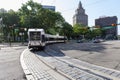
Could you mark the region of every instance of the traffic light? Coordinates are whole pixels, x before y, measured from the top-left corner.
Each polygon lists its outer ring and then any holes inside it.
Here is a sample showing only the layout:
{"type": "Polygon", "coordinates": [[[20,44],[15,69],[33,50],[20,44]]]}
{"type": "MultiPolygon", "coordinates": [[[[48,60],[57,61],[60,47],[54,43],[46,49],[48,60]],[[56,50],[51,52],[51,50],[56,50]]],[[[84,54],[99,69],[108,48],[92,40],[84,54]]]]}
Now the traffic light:
{"type": "Polygon", "coordinates": [[[113,24],[115,23],[111,24],[111,26],[117,26],[117,24],[113,24]]]}

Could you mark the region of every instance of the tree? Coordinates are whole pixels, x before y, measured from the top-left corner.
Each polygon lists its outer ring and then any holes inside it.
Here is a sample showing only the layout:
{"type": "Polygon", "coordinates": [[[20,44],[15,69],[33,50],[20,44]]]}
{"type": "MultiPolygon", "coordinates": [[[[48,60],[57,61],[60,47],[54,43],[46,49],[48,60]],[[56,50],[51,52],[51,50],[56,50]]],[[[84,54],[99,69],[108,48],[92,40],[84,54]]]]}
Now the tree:
{"type": "Polygon", "coordinates": [[[41,27],[41,25],[38,25],[43,23],[39,20],[41,19],[39,16],[41,13],[40,13],[42,10],[42,6],[41,5],[37,3],[32,1],[33,0],[28,1],[25,5],[24,3],[20,9],[19,8],[19,13],[21,26],[27,27],[28,28],[32,28],[41,27]],[[40,18],[40,19],[39,19],[39,18],[40,18]]]}
{"type": "Polygon", "coordinates": [[[23,4],[21,8],[16,12],[11,9],[12,10],[6,11],[6,10],[2,8],[1,10],[0,8],[0,20],[2,20],[2,24],[6,25],[4,26],[6,27],[1,27],[1,24],[0,27],[0,35],[3,34],[4,34],[4,35],[7,39],[8,34],[9,35],[14,37],[15,40],[15,36],[18,36],[18,32],[19,33],[21,29],[25,28],[29,29],[27,28],[42,28],[48,33],[52,34],[56,34],[58,31],[58,27],[60,30],[62,25],[65,21],[61,14],[58,12],[50,11],[52,10],[42,8],[42,7],[39,3],[35,2],[32,1],[34,0],[31,0],[27,2],[28,3],[23,4]]]}
{"type": "Polygon", "coordinates": [[[92,33],[91,29],[90,31],[89,29],[85,36],[85,38],[91,40],[93,38],[92,33]]]}
{"type": "Polygon", "coordinates": [[[42,8],[42,6],[38,3],[34,2],[31,0],[29,1],[25,4],[21,5],[23,6],[19,9],[20,19],[21,25],[24,26],[28,28],[42,28],[47,32],[49,33],[50,32],[51,34],[50,30],[51,32],[50,28],[52,28],[52,29],[56,27],[54,26],[60,25],[64,22],[64,18],[62,17],[60,13],[56,12],[46,9],[42,8]]]}
{"type": "Polygon", "coordinates": [[[7,40],[7,36],[10,35],[12,36],[13,40],[15,40],[15,35],[14,30],[17,24],[19,24],[19,17],[17,13],[18,12],[13,11],[12,9],[8,11],[7,11],[3,9],[1,10],[4,11],[0,13],[0,17],[2,18],[2,24],[4,25],[3,29],[4,39],[7,40]]]}
{"type": "Polygon", "coordinates": [[[102,34],[102,29],[96,29],[92,30],[92,33],[91,34],[93,38],[98,37],[96,36],[101,36],[102,34]]]}
{"type": "Polygon", "coordinates": [[[57,26],[58,28],[60,24],[61,26],[64,21],[64,18],[62,17],[60,13],[49,10],[44,9],[43,12],[41,12],[40,20],[41,18],[43,28],[47,31],[45,32],[49,32],[50,27],[51,28],[55,28],[55,30],[57,26]]]}
{"type": "Polygon", "coordinates": [[[72,25],[68,24],[70,23],[65,22],[61,25],[63,26],[61,30],[61,34],[67,36],[68,38],[69,40],[72,35],[73,31],[72,25]]]}
{"type": "Polygon", "coordinates": [[[76,36],[78,39],[80,35],[81,36],[82,35],[84,39],[86,34],[89,30],[88,27],[81,24],[76,24],[73,26],[74,36],[76,36]]]}

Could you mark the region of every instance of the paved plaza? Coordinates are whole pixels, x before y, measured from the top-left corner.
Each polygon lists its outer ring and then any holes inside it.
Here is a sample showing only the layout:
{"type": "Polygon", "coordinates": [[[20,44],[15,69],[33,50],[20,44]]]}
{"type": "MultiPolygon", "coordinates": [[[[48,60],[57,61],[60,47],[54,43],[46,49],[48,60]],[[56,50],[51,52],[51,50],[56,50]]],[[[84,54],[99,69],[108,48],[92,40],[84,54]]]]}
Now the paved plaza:
{"type": "MultiPolygon", "coordinates": [[[[82,57],[94,54],[93,56],[94,58],[94,55],[100,55],[100,51],[105,51],[108,47],[104,46],[105,45],[110,45],[110,43],[108,42],[104,42],[99,44],[93,43],[81,43],[83,44],[70,42],[65,44],[64,43],[49,45],[48,47],[53,50],[53,52],[49,51],[47,52],[53,55],[55,57],[62,60],[62,61],[66,63],[70,63],[71,66],[63,65],[60,68],[61,62],[60,63],[53,59],[47,56],[43,56],[46,54],[41,52],[35,53],[37,52],[30,53],[28,49],[28,51],[27,54],[24,54],[24,60],[25,64],[29,67],[25,68],[26,75],[28,75],[28,78],[35,79],[33,80],[42,79],[46,79],[50,78],[46,76],[47,74],[49,75],[51,75],[51,79],[54,80],[60,80],[60,78],[56,78],[50,73],[45,69],[45,71],[48,73],[45,75],[43,76],[41,76],[41,74],[43,75],[44,72],[42,73],[39,73],[41,72],[40,68],[43,66],[37,66],[42,64],[43,63],[47,64],[52,65],[53,69],[56,68],[58,70],[63,71],[62,73],[66,74],[66,75],[71,77],[67,78],[71,80],[71,78],[72,78],[76,80],[94,80],[92,79],[97,80],[97,78],[101,80],[119,80],[120,76],[120,72],[116,70],[107,68],[100,66],[102,64],[99,64],[99,66],[95,65],[94,66],[94,61],[92,64],[88,62],[88,63],[84,60],[80,60],[80,56],[82,57]],[[93,73],[100,76],[102,76],[104,77],[100,78],[96,76],[91,76],[93,73]],[[82,72],[82,74],[84,73],[84,75],[79,75],[81,74],[79,73],[77,74],[75,70],[78,72],[82,72]],[[83,70],[78,70],[74,68],[80,67],[83,70]],[[57,57],[57,56],[61,56],[62,57],[57,57]],[[91,51],[93,52],[95,53],[91,53],[91,51]],[[38,61],[42,61],[42,63],[40,62],[38,61]],[[35,64],[33,63],[37,63],[37,65],[35,64]],[[39,59],[35,58],[38,57],[39,59]],[[58,54],[61,53],[63,54],[58,54]],[[73,72],[72,70],[73,67],[73,72]],[[92,74],[90,74],[91,72],[92,74]],[[40,55],[37,55],[38,54],[40,55]],[[67,57],[68,56],[70,57],[67,57]],[[75,74],[74,72],[75,71],[75,74]],[[85,74],[84,72],[85,71],[85,74]]],[[[113,45],[116,42],[111,42],[111,46],[109,46],[109,49],[112,46],[115,47],[117,45],[113,45]]],[[[87,60],[89,58],[83,58],[87,60]]],[[[47,47],[45,51],[48,50],[47,47]]],[[[108,57],[106,60],[108,59],[109,61],[108,57]]],[[[44,69],[42,69],[43,71],[44,71],[44,69]]],[[[64,79],[66,80],[65,77],[64,79]]],[[[117,43],[119,43],[118,41],[117,43]]]]}
{"type": "MultiPolygon", "coordinates": [[[[61,80],[59,79],[65,80],[69,80],[73,79],[74,80],[74,78],[79,77],[79,75],[77,76],[74,74],[69,74],[67,70],[70,69],[65,67],[62,73],[65,71],[67,71],[64,75],[60,73],[62,71],[62,67],[64,67],[65,66],[61,66],[61,68],[56,68],[61,70],[60,72],[56,71],[55,65],[57,66],[61,65],[60,64],[56,65],[57,64],[53,61],[52,57],[44,57],[42,52],[40,52],[40,55],[36,55],[36,53],[32,53],[26,48],[28,47],[24,45],[24,47],[21,43],[17,44],[12,44],[12,46],[6,43],[2,44],[0,44],[0,76],[0,80],[26,80],[26,78],[29,80],[45,80],[43,79],[50,80],[61,80]],[[25,48],[27,52],[24,52],[25,48]],[[48,67],[52,65],[52,68],[48,67]],[[20,54],[22,57],[23,58],[20,58],[20,54]],[[20,65],[20,61],[21,59],[21,63],[20,65]],[[41,57],[42,55],[42,59],[41,57]],[[21,66],[22,64],[22,68],[21,66]],[[22,52],[22,55],[21,54],[22,52]]],[[[120,41],[105,41],[107,42],[97,43],[83,43],[69,42],[65,44],[64,43],[56,44],[49,45],[48,47],[53,50],[52,54],[57,57],[58,55],[59,54],[54,53],[54,51],[58,53],[62,53],[63,58],[62,60],[62,57],[59,57],[58,58],[65,62],[71,63],[72,65],[77,66],[79,65],[79,67],[84,68],[81,66],[84,66],[86,70],[87,68],[88,73],[90,72],[88,71],[104,76],[103,74],[108,77],[115,80],[119,80],[120,74],[119,72],[120,68],[120,53],[119,55],[120,49],[120,41]],[[118,79],[115,79],[116,78],[118,79]]],[[[89,79],[91,78],[91,80],[97,77],[90,78],[89,74],[88,75],[88,77],[85,73],[86,76],[81,78],[82,79],[89,79]]],[[[71,68],[72,70],[72,66],[70,66],[71,68]]],[[[61,56],[61,54],[59,55],[60,56],[61,56]]],[[[81,72],[83,71],[78,71],[81,72]]],[[[50,52],[49,50],[48,52],[50,52]]],[[[82,74],[81,76],[83,76],[82,74]]],[[[47,48],[46,49],[47,51],[47,48]]]]}

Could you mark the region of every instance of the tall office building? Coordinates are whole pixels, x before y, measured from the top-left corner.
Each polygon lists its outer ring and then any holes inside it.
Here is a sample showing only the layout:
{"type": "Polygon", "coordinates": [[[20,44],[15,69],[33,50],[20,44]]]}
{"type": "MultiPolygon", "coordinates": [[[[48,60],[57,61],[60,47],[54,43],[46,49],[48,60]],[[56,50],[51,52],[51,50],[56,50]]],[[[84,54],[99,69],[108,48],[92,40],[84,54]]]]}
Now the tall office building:
{"type": "Polygon", "coordinates": [[[48,9],[54,11],[55,11],[55,6],[43,5],[41,6],[45,9],[48,9]]]}
{"type": "Polygon", "coordinates": [[[115,27],[107,28],[111,26],[111,24],[117,24],[118,20],[116,16],[110,16],[112,17],[108,16],[110,17],[101,17],[97,19],[95,19],[95,26],[101,26],[99,27],[105,29],[105,32],[106,36],[117,36],[117,26],[115,27]]]}
{"type": "Polygon", "coordinates": [[[80,1],[77,9],[76,8],[75,15],[73,17],[73,25],[76,24],[82,24],[86,26],[88,26],[88,16],[89,15],[85,14],[85,10],[82,6],[81,2],[80,1]]]}

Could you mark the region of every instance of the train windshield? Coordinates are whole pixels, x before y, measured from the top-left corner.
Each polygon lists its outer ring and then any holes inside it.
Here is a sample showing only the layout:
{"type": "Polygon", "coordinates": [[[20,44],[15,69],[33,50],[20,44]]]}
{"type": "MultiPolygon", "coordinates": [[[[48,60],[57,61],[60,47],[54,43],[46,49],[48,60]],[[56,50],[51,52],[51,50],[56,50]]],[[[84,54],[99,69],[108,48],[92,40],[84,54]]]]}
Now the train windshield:
{"type": "Polygon", "coordinates": [[[30,36],[29,34],[30,40],[40,40],[41,39],[40,34],[41,36],[41,32],[30,32],[30,36]]]}

